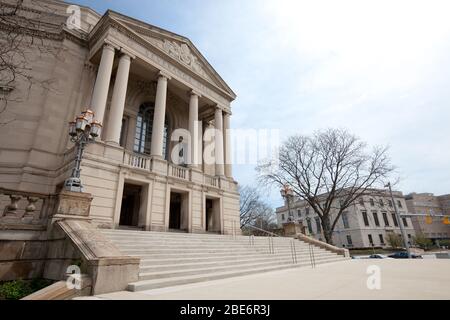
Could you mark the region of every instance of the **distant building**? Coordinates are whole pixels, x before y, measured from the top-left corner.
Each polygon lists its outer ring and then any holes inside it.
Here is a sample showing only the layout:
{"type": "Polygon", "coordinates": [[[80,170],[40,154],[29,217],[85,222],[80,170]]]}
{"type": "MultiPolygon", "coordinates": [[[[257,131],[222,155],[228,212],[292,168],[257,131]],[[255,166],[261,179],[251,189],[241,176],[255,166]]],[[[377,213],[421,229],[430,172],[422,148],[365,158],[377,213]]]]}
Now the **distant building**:
{"type": "MultiPolygon", "coordinates": [[[[390,197],[389,193],[384,190],[377,190],[373,189],[368,191],[362,196],[342,214],[334,230],[333,239],[334,245],[341,247],[350,248],[389,247],[387,237],[389,233],[394,233],[401,234],[399,223],[402,223],[405,228],[409,242],[412,243],[415,233],[411,218],[402,218],[400,222],[396,219],[394,206],[390,197]]],[[[297,200],[291,202],[290,216],[292,220],[300,222],[305,226],[308,231],[309,235],[319,240],[324,241],[321,222],[319,217],[305,200],[297,200]]],[[[401,192],[395,191],[393,195],[400,214],[404,214],[408,212],[404,196],[401,192]]],[[[276,210],[278,224],[281,225],[289,221],[289,214],[287,204],[276,210]]],[[[332,222],[339,207],[339,200],[338,198],[333,206],[337,209],[332,209],[332,222]]]]}
{"type": "MultiPolygon", "coordinates": [[[[450,215],[450,195],[436,196],[431,193],[411,193],[405,197],[409,213],[427,215],[450,215]]],[[[438,240],[450,239],[450,225],[444,225],[442,217],[434,217],[431,224],[427,223],[425,216],[420,216],[418,217],[413,217],[412,221],[416,234],[422,234],[436,243],[438,240]]]]}

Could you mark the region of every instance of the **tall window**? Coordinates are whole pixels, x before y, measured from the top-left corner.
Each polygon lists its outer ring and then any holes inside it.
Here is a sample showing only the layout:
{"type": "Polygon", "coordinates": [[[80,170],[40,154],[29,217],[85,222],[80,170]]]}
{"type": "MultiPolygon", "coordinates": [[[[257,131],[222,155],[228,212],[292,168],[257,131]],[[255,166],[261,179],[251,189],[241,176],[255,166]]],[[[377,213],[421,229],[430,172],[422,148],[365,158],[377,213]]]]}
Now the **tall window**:
{"type": "Polygon", "coordinates": [[[368,234],[368,237],[370,245],[373,246],[374,245],[373,238],[371,234],[368,234]]]}
{"type": "Polygon", "coordinates": [[[349,228],[349,225],[348,216],[346,212],[343,212],[342,215],[342,219],[344,228],[347,229],[349,228]]]}
{"type": "Polygon", "coordinates": [[[397,200],[397,204],[399,208],[403,208],[402,203],[400,200],[397,200]]]}
{"type": "Polygon", "coordinates": [[[379,234],[380,244],[384,245],[385,244],[383,235],[381,234],[379,234]]]}
{"type": "MultiPolygon", "coordinates": [[[[136,128],[134,144],[134,151],[138,153],[147,154],[151,154],[151,143],[153,127],[154,107],[153,103],[145,103],[140,107],[136,122],[136,128]]],[[[163,140],[163,155],[167,160],[168,128],[168,123],[166,118],[165,122],[163,140]]]]}
{"type": "Polygon", "coordinates": [[[369,227],[369,223],[368,216],[366,211],[363,211],[362,213],[365,226],[368,227],[369,227]]]}
{"type": "Polygon", "coordinates": [[[370,198],[369,201],[371,206],[374,206],[375,205],[374,200],[375,199],[370,198]]]}
{"type": "Polygon", "coordinates": [[[309,217],[307,220],[307,224],[308,230],[310,234],[313,234],[313,232],[311,220],[309,217]]]}
{"type": "Polygon", "coordinates": [[[405,227],[408,227],[408,223],[406,218],[402,218],[403,224],[405,227]]]}
{"type": "Polygon", "coordinates": [[[396,216],[394,213],[391,214],[395,227],[398,227],[399,226],[398,223],[396,216]]]}
{"type": "Polygon", "coordinates": [[[377,212],[373,212],[373,216],[374,220],[376,226],[379,227],[380,225],[380,224],[377,212]]]}
{"type": "Polygon", "coordinates": [[[382,214],[385,226],[390,226],[387,214],[386,212],[382,212],[382,214]]]}
{"type": "Polygon", "coordinates": [[[322,231],[320,219],[321,218],[317,217],[315,218],[317,233],[319,233],[319,235],[322,231]]]}
{"type": "Polygon", "coordinates": [[[351,235],[348,235],[346,236],[347,240],[348,246],[353,246],[351,235]]]}
{"type": "Polygon", "coordinates": [[[306,208],[305,209],[305,214],[308,215],[309,215],[310,211],[310,208],[308,207],[306,208]]]}
{"type": "Polygon", "coordinates": [[[359,199],[359,204],[362,206],[364,206],[364,200],[361,196],[359,199]]]}

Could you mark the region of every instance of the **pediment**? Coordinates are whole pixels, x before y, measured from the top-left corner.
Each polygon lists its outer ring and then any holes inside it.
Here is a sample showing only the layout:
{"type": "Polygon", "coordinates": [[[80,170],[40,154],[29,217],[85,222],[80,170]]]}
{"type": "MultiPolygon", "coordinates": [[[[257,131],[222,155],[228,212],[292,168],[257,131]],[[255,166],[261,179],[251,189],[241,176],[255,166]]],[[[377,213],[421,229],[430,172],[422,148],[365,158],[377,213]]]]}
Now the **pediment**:
{"type": "Polygon", "coordinates": [[[217,87],[228,93],[234,99],[236,96],[232,90],[212,67],[189,39],[159,28],[147,24],[119,14],[114,12],[112,18],[128,28],[152,45],[193,72],[217,87]]]}

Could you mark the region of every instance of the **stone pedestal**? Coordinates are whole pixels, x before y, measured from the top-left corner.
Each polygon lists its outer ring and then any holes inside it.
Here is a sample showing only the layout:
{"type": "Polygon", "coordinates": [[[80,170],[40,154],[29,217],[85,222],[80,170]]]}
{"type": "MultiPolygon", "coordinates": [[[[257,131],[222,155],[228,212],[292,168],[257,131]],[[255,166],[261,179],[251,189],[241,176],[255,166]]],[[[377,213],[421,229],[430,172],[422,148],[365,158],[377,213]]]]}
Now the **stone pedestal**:
{"type": "Polygon", "coordinates": [[[296,222],[283,223],[284,235],[288,237],[295,236],[298,234],[306,234],[306,229],[303,225],[302,223],[296,222]]]}
{"type": "Polygon", "coordinates": [[[93,198],[91,194],[87,193],[80,193],[67,191],[63,191],[58,195],[57,206],[53,218],[85,218],[89,217],[90,208],[91,204],[93,198]]]}

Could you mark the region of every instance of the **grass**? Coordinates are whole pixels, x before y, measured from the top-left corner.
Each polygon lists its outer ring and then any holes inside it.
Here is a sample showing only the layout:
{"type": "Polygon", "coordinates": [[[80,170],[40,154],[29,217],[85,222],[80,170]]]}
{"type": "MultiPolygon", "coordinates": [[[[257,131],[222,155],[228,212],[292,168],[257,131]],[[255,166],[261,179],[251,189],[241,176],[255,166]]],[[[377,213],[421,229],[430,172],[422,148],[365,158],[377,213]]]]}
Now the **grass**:
{"type": "Polygon", "coordinates": [[[0,300],[18,300],[23,298],[50,285],[55,282],[51,280],[41,279],[36,279],[38,278],[30,280],[19,280],[11,281],[0,283],[0,300]]]}

